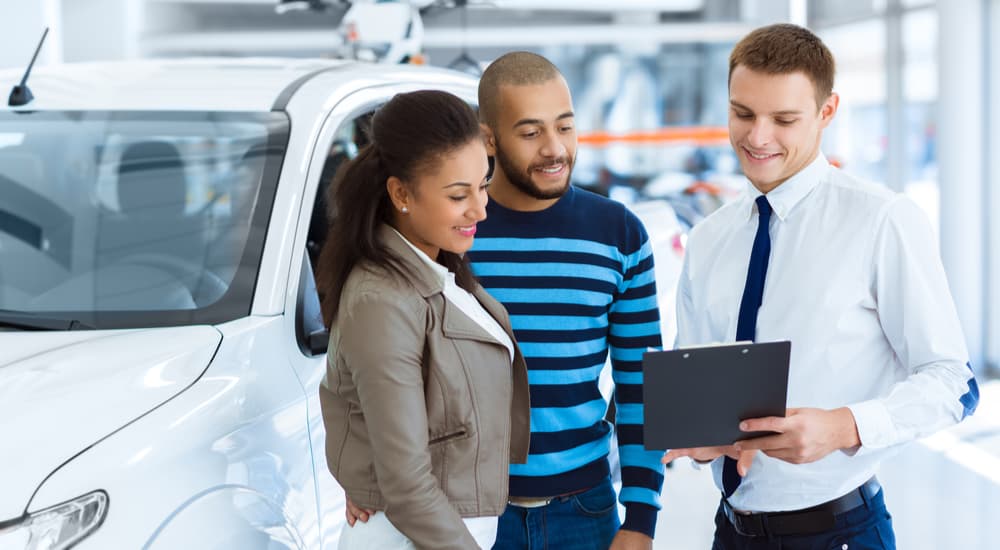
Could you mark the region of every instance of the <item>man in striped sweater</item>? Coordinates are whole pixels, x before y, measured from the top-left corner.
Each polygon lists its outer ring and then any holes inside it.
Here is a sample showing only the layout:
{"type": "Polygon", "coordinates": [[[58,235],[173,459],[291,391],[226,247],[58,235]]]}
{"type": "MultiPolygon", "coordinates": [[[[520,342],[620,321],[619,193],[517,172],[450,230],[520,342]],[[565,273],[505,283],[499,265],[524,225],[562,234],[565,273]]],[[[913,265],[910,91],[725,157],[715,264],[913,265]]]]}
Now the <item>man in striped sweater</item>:
{"type": "Polygon", "coordinates": [[[651,548],[663,477],[659,452],[644,450],[641,357],[646,348],[661,346],[652,253],[646,232],[639,219],[619,203],[569,185],[577,144],[571,95],[559,70],[545,58],[526,52],[513,52],[500,57],[486,69],[479,86],[480,115],[486,135],[487,149],[495,161],[486,220],[479,223],[470,259],[483,286],[508,309],[517,340],[527,361],[531,394],[531,446],[527,464],[511,465],[510,504],[500,520],[496,548],[557,548],[562,549],[651,548]],[[607,407],[597,384],[610,351],[616,410],[615,426],[621,465],[621,501],[627,512],[620,526],[608,459],[612,427],[604,420],[607,407]]]}

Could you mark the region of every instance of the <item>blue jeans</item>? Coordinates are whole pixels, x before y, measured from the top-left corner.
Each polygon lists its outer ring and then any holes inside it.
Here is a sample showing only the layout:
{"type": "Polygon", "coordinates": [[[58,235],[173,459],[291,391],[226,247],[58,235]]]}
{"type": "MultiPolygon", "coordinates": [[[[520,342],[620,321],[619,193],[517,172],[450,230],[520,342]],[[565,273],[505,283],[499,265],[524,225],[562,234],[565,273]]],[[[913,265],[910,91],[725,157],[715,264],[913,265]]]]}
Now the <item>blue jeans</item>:
{"type": "Polygon", "coordinates": [[[620,527],[615,492],[609,477],[596,486],[584,492],[555,499],[546,506],[535,508],[524,508],[509,504],[499,519],[497,538],[493,550],[560,550],[564,549],[583,550],[607,550],[620,527]]]}
{"type": "Polygon", "coordinates": [[[875,496],[859,507],[837,515],[834,528],[829,531],[813,535],[747,537],[737,533],[725,515],[721,502],[715,518],[716,530],[712,550],[895,550],[895,539],[890,515],[886,509],[882,491],[879,491],[875,496]]]}

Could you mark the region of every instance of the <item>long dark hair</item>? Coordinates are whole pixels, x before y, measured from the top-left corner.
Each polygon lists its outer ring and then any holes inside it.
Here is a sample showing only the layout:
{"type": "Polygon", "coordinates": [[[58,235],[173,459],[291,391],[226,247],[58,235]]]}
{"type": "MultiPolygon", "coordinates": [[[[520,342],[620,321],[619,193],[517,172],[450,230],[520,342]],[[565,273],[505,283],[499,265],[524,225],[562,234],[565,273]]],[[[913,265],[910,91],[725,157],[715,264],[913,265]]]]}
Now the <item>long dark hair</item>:
{"type": "MultiPolygon", "coordinates": [[[[336,317],[344,284],[354,267],[361,261],[373,267],[387,269],[407,275],[399,259],[377,240],[377,228],[384,223],[392,223],[393,210],[386,186],[387,179],[392,175],[408,182],[421,172],[435,165],[446,155],[479,138],[480,132],[477,115],[469,105],[454,95],[440,91],[424,90],[397,95],[376,111],[371,120],[370,142],[361,149],[358,155],[341,167],[327,191],[329,230],[317,264],[317,284],[324,321],[328,326],[336,317]]],[[[457,284],[471,293],[477,283],[466,258],[442,249],[437,261],[455,273],[457,284]]]]}

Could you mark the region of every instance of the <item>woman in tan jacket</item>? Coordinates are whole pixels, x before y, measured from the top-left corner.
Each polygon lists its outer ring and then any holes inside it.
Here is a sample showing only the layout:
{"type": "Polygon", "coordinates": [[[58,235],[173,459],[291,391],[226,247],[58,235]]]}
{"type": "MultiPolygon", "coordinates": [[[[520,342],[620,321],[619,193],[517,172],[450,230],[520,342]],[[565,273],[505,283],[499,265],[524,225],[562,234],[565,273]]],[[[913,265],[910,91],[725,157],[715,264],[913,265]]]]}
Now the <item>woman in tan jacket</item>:
{"type": "Polygon", "coordinates": [[[529,440],[529,404],[526,366],[514,340],[506,310],[478,285],[463,255],[471,247],[477,222],[485,218],[488,162],[476,115],[464,101],[444,92],[420,91],[394,96],[372,119],[371,143],[341,169],[330,188],[331,228],[317,267],[324,318],[331,328],[327,375],[320,389],[329,469],[355,505],[383,512],[344,528],[339,548],[399,548],[462,549],[493,546],[497,517],[506,508],[509,462],[525,462],[529,440]]]}

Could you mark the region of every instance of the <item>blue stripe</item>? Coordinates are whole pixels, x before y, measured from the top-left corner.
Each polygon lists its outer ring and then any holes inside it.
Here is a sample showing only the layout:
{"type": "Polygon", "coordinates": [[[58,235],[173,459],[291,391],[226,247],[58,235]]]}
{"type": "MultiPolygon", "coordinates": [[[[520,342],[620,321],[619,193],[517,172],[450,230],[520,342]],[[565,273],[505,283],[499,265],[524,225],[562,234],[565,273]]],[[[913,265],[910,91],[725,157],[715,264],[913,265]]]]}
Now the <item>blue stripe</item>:
{"type": "Polygon", "coordinates": [[[619,444],[620,457],[620,461],[623,468],[628,467],[641,468],[657,472],[661,472],[663,467],[659,460],[663,455],[662,451],[656,450],[646,450],[644,446],[640,444],[619,444]]]}
{"type": "MultiPolygon", "coordinates": [[[[598,379],[602,370],[606,367],[604,362],[587,368],[567,370],[529,370],[528,375],[529,385],[574,384],[587,381],[593,381],[598,379]]],[[[639,383],[641,384],[642,373],[638,373],[639,377],[639,383]]],[[[630,376],[635,373],[628,373],[630,376]]],[[[614,379],[615,373],[612,374],[614,379]]]]}
{"type": "Polygon", "coordinates": [[[540,251],[561,251],[592,254],[614,259],[621,264],[625,263],[626,258],[616,247],[588,240],[553,237],[549,238],[512,238],[490,237],[480,237],[475,240],[474,248],[478,251],[523,251],[527,250],[540,251]]]}
{"type": "Polygon", "coordinates": [[[519,345],[523,354],[528,357],[555,357],[572,356],[593,354],[601,351],[605,349],[607,345],[606,340],[603,338],[582,342],[566,343],[540,343],[522,342],[518,335],[519,345]]]}
{"type": "MultiPolygon", "coordinates": [[[[612,373],[612,378],[616,384],[628,384],[643,385],[643,371],[629,372],[618,370],[614,370],[612,373]]],[[[529,383],[530,381],[530,377],[531,373],[529,373],[529,383]]]]}
{"type": "Polygon", "coordinates": [[[607,410],[607,403],[602,399],[572,407],[560,408],[531,408],[530,413],[531,429],[532,433],[539,432],[552,432],[567,429],[579,429],[594,425],[603,419],[607,410]]]}
{"type": "Polygon", "coordinates": [[[619,300],[614,303],[611,308],[611,311],[618,313],[638,312],[648,310],[658,310],[658,305],[655,296],[648,296],[637,299],[631,300],[619,300]]]}
{"type": "Polygon", "coordinates": [[[529,455],[527,464],[511,464],[511,473],[515,475],[548,475],[566,472],[606,456],[609,451],[609,444],[607,440],[601,439],[565,451],[550,453],[529,455]]]}
{"type": "Polygon", "coordinates": [[[591,265],[549,262],[532,264],[529,270],[523,264],[509,263],[476,263],[475,273],[481,277],[496,276],[521,277],[525,278],[544,277],[587,278],[618,284],[623,280],[622,273],[609,269],[591,265]]]}
{"type": "Polygon", "coordinates": [[[641,336],[658,335],[660,330],[660,324],[658,320],[648,322],[639,324],[615,324],[610,327],[610,334],[614,336],[623,337],[634,337],[641,336]]]}
{"type": "MultiPolygon", "coordinates": [[[[625,404],[618,402],[616,405],[616,420],[618,425],[627,424],[643,424],[643,404],[629,403],[625,404]]],[[[616,399],[618,389],[616,386],[616,399]]]]}
{"type": "Polygon", "coordinates": [[[625,256],[624,264],[626,265],[633,266],[638,264],[651,257],[652,253],[651,244],[647,238],[642,244],[639,249],[632,253],[625,256]]]}
{"type": "Polygon", "coordinates": [[[616,281],[605,281],[587,278],[557,277],[536,277],[514,276],[481,276],[477,275],[481,283],[486,289],[501,288],[510,288],[546,290],[555,288],[587,291],[613,295],[619,292],[619,287],[616,281]]]}
{"type": "Polygon", "coordinates": [[[516,330],[558,330],[571,331],[595,328],[605,328],[608,323],[608,316],[588,317],[561,315],[510,315],[511,326],[516,330]]]}
{"type": "Polygon", "coordinates": [[[529,250],[515,250],[493,251],[479,250],[475,245],[469,252],[470,258],[473,265],[492,262],[529,264],[549,262],[570,263],[576,263],[603,267],[621,271],[621,263],[612,258],[599,254],[545,250],[541,251],[529,250]]]}
{"type": "Polygon", "coordinates": [[[620,495],[619,500],[624,503],[627,502],[636,502],[650,505],[659,508],[659,493],[649,489],[641,487],[637,487],[623,486],[620,495]]]}
{"type": "Polygon", "coordinates": [[[627,279],[629,287],[639,287],[649,285],[655,283],[655,271],[651,269],[633,276],[629,279],[627,279]]]}
{"type": "MultiPolygon", "coordinates": [[[[590,306],[608,306],[611,297],[603,293],[579,290],[565,289],[531,289],[509,288],[487,288],[492,297],[505,304],[512,303],[524,303],[547,304],[559,303],[572,304],[582,304],[590,306]]],[[[649,309],[649,308],[637,308],[623,311],[636,311],[640,309],[649,309]]]]}
{"type": "Polygon", "coordinates": [[[973,374],[968,381],[968,385],[969,391],[962,395],[959,400],[963,406],[963,412],[962,419],[973,414],[977,408],[980,397],[978,385],[975,375],[970,363],[966,365],[973,374]]]}

